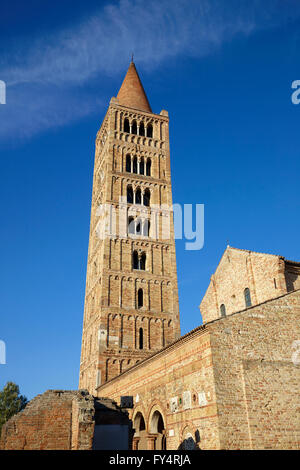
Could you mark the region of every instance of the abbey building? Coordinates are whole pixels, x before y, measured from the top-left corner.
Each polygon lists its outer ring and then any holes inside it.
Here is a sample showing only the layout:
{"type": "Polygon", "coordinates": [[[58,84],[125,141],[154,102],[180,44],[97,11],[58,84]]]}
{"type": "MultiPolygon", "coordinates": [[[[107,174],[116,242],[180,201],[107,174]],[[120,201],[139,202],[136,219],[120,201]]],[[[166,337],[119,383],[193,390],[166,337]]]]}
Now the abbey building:
{"type": "Polygon", "coordinates": [[[153,113],[134,64],[132,61],[117,96],[111,99],[108,109],[96,138],[95,159],[80,370],[79,391],[50,390],[32,400],[26,408],[3,426],[0,442],[1,449],[117,449],[154,450],[201,449],[205,450],[234,449],[300,449],[300,263],[272,254],[257,253],[228,246],[210,282],[200,306],[203,324],[185,335],[180,337],[177,278],[172,205],[169,140],[169,119],[167,111],[153,113]]]}

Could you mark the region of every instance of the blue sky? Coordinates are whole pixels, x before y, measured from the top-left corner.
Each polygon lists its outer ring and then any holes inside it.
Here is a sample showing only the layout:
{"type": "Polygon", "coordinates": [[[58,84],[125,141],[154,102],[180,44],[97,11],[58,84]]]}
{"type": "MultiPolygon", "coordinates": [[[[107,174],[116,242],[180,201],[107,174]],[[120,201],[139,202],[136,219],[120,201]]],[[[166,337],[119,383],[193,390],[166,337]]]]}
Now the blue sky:
{"type": "Polygon", "coordinates": [[[1,297],[0,338],[7,344],[7,365],[0,365],[0,388],[9,380],[15,381],[29,398],[50,388],[77,389],[78,381],[94,152],[94,140],[111,97],[117,94],[133,51],[136,64],[154,113],[167,108],[170,118],[171,160],[174,203],[205,203],[205,245],[201,251],[185,251],[184,240],[176,243],[182,334],[202,323],[198,306],[227,243],[235,247],[283,255],[289,259],[300,260],[299,235],[299,139],[300,107],[291,103],[292,82],[300,78],[299,58],[300,42],[300,5],[298,1],[164,0],[107,2],[93,1],[11,1],[1,6],[0,51],[0,80],[7,82],[7,105],[0,105],[1,195],[1,297]]]}

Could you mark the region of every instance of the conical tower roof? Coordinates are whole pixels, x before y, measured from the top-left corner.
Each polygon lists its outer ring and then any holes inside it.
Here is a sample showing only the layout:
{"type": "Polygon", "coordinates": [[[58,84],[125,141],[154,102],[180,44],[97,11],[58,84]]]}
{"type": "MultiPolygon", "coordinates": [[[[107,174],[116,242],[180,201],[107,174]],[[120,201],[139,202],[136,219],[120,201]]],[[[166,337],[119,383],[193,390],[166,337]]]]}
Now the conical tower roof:
{"type": "Polygon", "coordinates": [[[152,112],[151,108],[134,63],[135,62],[131,61],[126,75],[117,96],[120,104],[124,106],[148,112],[152,112]]]}

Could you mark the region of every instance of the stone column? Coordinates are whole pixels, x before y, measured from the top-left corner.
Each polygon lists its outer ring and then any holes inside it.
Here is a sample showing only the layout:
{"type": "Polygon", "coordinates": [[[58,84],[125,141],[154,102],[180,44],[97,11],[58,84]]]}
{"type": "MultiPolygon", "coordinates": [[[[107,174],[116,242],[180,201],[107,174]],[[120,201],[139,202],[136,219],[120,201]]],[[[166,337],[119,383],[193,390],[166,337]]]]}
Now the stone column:
{"type": "Polygon", "coordinates": [[[157,437],[157,434],[152,434],[147,436],[147,450],[155,450],[155,445],[157,437]]]}

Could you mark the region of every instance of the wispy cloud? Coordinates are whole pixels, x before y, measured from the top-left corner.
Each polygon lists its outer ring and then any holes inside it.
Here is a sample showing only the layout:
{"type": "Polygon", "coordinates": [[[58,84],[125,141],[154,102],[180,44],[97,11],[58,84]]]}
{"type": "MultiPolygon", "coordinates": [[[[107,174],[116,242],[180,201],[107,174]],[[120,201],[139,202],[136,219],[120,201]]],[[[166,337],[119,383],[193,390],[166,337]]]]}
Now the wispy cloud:
{"type": "Polygon", "coordinates": [[[104,75],[110,76],[126,69],[130,52],[134,51],[138,63],[149,70],[154,69],[170,58],[180,55],[199,57],[208,54],[225,42],[231,40],[238,34],[248,35],[259,29],[272,27],[300,14],[299,4],[294,0],[285,0],[284,4],[279,0],[221,0],[147,0],[123,0],[108,5],[83,23],[47,36],[36,38],[31,47],[24,50],[21,44],[16,50],[6,51],[5,58],[0,56],[1,78],[8,83],[8,104],[0,108],[0,137],[8,137],[22,129],[22,135],[30,135],[53,126],[58,126],[93,112],[99,104],[92,91],[83,89],[89,82],[104,75]]]}

